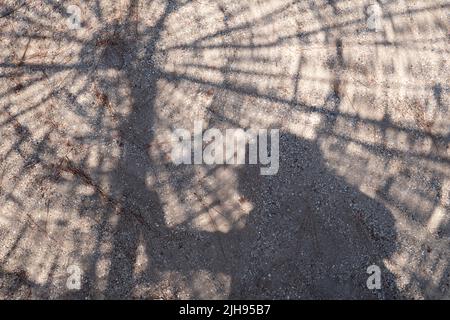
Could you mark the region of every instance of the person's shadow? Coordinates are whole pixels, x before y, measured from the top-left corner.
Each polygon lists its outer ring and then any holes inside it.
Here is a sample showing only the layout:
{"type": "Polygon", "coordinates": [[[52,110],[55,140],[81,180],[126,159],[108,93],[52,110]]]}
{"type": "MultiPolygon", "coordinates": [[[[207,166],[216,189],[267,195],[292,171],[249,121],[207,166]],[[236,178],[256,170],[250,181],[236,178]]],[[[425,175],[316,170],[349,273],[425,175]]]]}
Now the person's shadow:
{"type": "MultiPolygon", "coordinates": [[[[396,235],[393,217],[383,205],[365,195],[334,174],[324,165],[320,151],[315,143],[304,140],[287,133],[282,133],[280,137],[280,168],[278,174],[273,176],[261,176],[258,166],[242,165],[238,170],[239,192],[244,200],[250,202],[253,206],[244,227],[226,233],[189,230],[190,226],[166,227],[163,218],[164,212],[155,192],[151,191],[133,175],[125,180],[134,190],[124,205],[129,210],[136,210],[140,206],[144,222],[125,213],[121,216],[116,233],[106,296],[117,298],[130,298],[134,287],[144,284],[156,284],[162,281],[169,281],[170,285],[177,287],[177,277],[167,280],[168,274],[179,274],[181,279],[193,279],[198,272],[205,271],[212,275],[225,274],[230,278],[230,286],[216,287],[221,297],[240,299],[343,299],[400,298],[392,274],[386,269],[383,260],[389,258],[395,249],[396,235]],[[150,263],[145,271],[136,280],[134,272],[137,261],[136,255],[139,243],[143,243],[150,263]],[[367,270],[372,264],[381,268],[381,289],[369,289],[366,282],[369,277],[367,270]],[[148,228],[158,224],[158,229],[148,228]]],[[[202,287],[197,284],[192,297],[197,298],[203,297],[202,287]]],[[[208,290],[210,284],[206,284],[204,290],[208,290]]],[[[128,163],[133,169],[136,164],[128,163]]]]}
{"type": "Polygon", "coordinates": [[[239,190],[254,206],[244,229],[235,237],[237,241],[226,241],[233,244],[238,267],[232,277],[233,282],[230,298],[301,298],[338,299],[399,298],[393,276],[385,267],[383,260],[389,258],[395,250],[396,234],[393,216],[383,205],[365,195],[332,172],[324,165],[321,152],[315,142],[301,139],[288,133],[280,133],[280,168],[278,174],[273,176],[261,176],[258,166],[243,166],[239,172],[239,190]],[[381,270],[381,290],[368,290],[367,281],[370,275],[366,271],[370,265],[377,265],[381,270]]]}

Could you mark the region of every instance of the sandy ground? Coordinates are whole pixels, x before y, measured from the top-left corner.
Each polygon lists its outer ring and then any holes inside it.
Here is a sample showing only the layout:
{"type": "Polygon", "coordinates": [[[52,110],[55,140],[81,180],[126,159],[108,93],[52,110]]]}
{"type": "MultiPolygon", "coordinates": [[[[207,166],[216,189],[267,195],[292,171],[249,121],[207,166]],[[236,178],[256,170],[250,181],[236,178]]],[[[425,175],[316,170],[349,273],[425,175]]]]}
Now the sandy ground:
{"type": "Polygon", "coordinates": [[[207,298],[361,299],[450,298],[449,246],[450,242],[450,194],[449,25],[450,1],[342,0],[291,1],[285,0],[237,0],[197,1],[183,0],[57,1],[0,0],[0,298],[132,298],[155,299],[207,298]],[[280,128],[280,169],[276,176],[261,176],[257,165],[174,165],[170,160],[170,132],[176,128],[192,129],[195,120],[204,120],[205,128],[280,128]],[[381,268],[381,290],[369,290],[366,285],[368,266],[375,264],[381,268]],[[70,4],[80,8],[80,25],[74,28],[73,11],[66,13],[70,4]],[[79,270],[81,274],[80,290],[72,289],[70,282],[79,270]],[[373,4],[383,10],[374,31],[373,4]]]}

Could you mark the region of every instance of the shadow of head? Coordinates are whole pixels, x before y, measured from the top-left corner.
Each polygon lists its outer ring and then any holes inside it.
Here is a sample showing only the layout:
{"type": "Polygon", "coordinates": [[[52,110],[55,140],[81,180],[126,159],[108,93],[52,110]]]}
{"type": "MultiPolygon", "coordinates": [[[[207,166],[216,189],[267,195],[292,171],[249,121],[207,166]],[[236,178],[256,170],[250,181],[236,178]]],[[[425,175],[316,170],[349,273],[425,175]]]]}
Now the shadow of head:
{"type": "Polygon", "coordinates": [[[329,170],[324,163],[321,152],[316,143],[298,138],[288,133],[283,133],[280,137],[280,168],[278,174],[273,176],[260,176],[257,166],[244,166],[239,170],[239,191],[253,204],[254,208],[237,242],[239,257],[235,263],[237,267],[233,276],[232,297],[251,298],[394,298],[397,294],[393,275],[385,268],[383,260],[389,258],[395,249],[396,235],[393,217],[383,205],[365,195],[329,170]],[[367,286],[368,268],[372,264],[381,268],[381,290],[370,291],[367,286]]]}

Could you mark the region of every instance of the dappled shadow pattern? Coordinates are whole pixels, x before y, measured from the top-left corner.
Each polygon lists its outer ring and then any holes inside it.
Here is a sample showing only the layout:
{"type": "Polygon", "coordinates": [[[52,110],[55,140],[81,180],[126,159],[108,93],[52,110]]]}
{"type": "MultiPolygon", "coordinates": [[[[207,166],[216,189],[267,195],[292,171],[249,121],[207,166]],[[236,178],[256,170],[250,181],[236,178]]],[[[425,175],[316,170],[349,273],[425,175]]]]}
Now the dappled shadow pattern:
{"type": "Polygon", "coordinates": [[[4,48],[0,53],[0,134],[0,195],[1,277],[7,279],[0,291],[3,297],[42,298],[380,298],[446,298],[449,293],[449,223],[450,179],[448,85],[448,1],[411,4],[389,1],[384,5],[383,32],[369,31],[365,1],[261,1],[252,5],[230,0],[210,3],[191,1],[95,1],[80,4],[84,19],[80,30],[68,30],[66,4],[47,0],[40,5],[13,1],[0,15],[4,48]],[[195,120],[204,120],[208,128],[280,128],[280,172],[274,176],[260,176],[258,166],[174,166],[170,160],[170,132],[177,127],[191,129],[195,120]],[[76,264],[84,271],[81,291],[66,289],[67,267],[76,264]],[[367,267],[374,263],[382,268],[382,290],[367,290],[367,267]]]}

